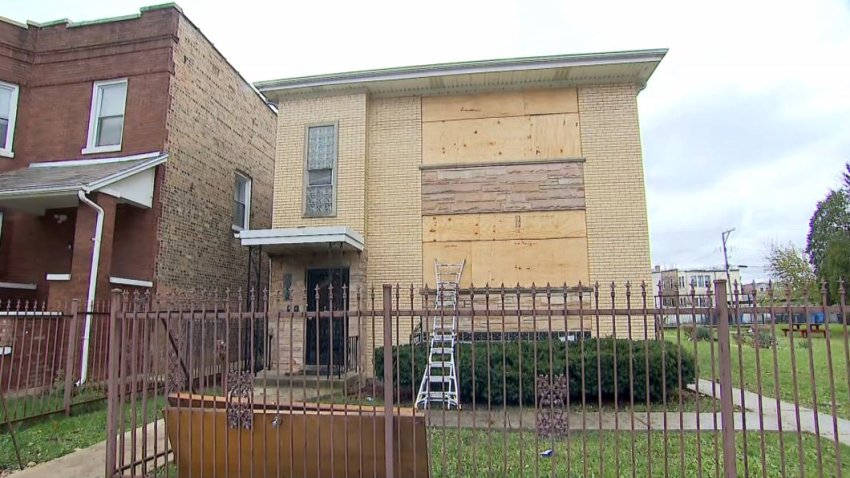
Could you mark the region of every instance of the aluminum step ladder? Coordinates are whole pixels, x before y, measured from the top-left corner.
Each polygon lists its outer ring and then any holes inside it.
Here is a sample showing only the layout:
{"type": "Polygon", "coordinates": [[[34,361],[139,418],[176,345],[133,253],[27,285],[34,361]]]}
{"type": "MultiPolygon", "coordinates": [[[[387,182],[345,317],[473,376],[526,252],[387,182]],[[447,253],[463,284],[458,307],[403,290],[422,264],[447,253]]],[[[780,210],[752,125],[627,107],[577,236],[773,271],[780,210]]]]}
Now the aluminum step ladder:
{"type": "Polygon", "coordinates": [[[453,407],[460,409],[458,384],[455,357],[455,351],[457,340],[457,314],[459,285],[465,264],[465,260],[459,263],[441,264],[435,260],[436,289],[435,302],[435,315],[432,320],[428,361],[415,402],[416,408],[430,408],[433,403],[442,403],[445,408],[453,407]]]}

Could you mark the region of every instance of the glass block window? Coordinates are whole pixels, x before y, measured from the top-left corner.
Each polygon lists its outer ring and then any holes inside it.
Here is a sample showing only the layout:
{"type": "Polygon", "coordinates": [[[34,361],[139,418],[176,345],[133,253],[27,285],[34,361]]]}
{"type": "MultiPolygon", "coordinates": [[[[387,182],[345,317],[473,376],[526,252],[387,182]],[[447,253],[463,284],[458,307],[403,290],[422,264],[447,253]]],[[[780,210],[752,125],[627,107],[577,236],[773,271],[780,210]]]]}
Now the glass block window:
{"type": "Polygon", "coordinates": [[[329,216],[334,214],[335,178],[335,171],[337,156],[337,134],[335,125],[325,125],[309,127],[307,132],[306,171],[306,193],[305,216],[329,216]]]}

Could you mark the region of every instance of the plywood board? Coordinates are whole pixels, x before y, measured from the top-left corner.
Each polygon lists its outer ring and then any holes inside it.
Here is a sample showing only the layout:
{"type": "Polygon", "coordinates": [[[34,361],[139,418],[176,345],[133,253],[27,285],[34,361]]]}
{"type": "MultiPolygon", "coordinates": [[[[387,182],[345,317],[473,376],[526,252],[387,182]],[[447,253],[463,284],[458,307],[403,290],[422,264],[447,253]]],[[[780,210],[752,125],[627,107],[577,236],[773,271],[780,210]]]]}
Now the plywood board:
{"type": "MultiPolygon", "coordinates": [[[[467,287],[471,284],[482,286],[488,283],[493,285],[502,283],[527,286],[533,283],[544,285],[548,282],[554,284],[588,282],[587,240],[583,238],[561,238],[560,239],[528,240],[428,242],[423,244],[423,271],[432,272],[435,259],[441,262],[458,262],[466,258],[466,267],[461,282],[462,286],[467,287]]],[[[433,274],[424,273],[423,281],[433,287],[434,279],[433,274]]]]}
{"type": "Polygon", "coordinates": [[[524,112],[531,115],[540,114],[563,113],[578,113],[577,93],[577,89],[573,88],[566,88],[562,89],[552,89],[530,90],[524,91],[524,112]]]}
{"type": "Polygon", "coordinates": [[[531,145],[533,149],[532,153],[534,157],[539,159],[580,157],[582,153],[578,114],[555,114],[551,115],[531,116],[531,145]]]}
{"type": "Polygon", "coordinates": [[[423,242],[472,241],[481,241],[531,239],[586,238],[586,223],[584,211],[549,211],[543,212],[501,213],[426,216],[422,217],[423,229],[423,242]]]}
{"type": "Polygon", "coordinates": [[[465,95],[438,96],[426,97],[422,99],[422,122],[465,119],[488,118],[557,113],[577,113],[577,91],[574,87],[573,88],[551,89],[512,91],[465,95]]]}
{"type": "Polygon", "coordinates": [[[468,95],[422,97],[422,122],[448,120],[486,118],[512,116],[520,116],[524,114],[524,99],[521,91],[503,92],[468,95]]]}
{"type": "Polygon", "coordinates": [[[553,115],[456,120],[423,123],[423,165],[493,163],[513,161],[555,159],[580,156],[581,152],[578,115],[573,113],[553,115]]]}

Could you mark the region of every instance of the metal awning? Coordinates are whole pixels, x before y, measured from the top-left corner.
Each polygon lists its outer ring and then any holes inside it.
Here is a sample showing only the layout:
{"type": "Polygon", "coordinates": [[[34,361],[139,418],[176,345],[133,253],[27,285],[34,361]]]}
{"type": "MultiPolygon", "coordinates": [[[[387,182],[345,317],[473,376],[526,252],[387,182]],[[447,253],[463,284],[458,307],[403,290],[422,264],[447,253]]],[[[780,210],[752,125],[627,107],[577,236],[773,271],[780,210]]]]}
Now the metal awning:
{"type": "Polygon", "coordinates": [[[322,227],[310,227],[246,230],[238,233],[242,246],[262,246],[264,251],[270,254],[282,254],[315,251],[325,251],[330,246],[339,247],[344,251],[352,251],[357,252],[365,249],[365,241],[363,236],[349,227],[343,226],[326,226],[322,227]]]}
{"type": "Polygon", "coordinates": [[[100,192],[119,198],[119,202],[146,208],[152,207],[154,184],[154,167],[167,161],[168,154],[157,152],[121,157],[32,163],[28,167],[10,171],[0,174],[0,207],[25,211],[40,215],[49,209],[75,207],[78,203],[78,192],[100,192]]]}

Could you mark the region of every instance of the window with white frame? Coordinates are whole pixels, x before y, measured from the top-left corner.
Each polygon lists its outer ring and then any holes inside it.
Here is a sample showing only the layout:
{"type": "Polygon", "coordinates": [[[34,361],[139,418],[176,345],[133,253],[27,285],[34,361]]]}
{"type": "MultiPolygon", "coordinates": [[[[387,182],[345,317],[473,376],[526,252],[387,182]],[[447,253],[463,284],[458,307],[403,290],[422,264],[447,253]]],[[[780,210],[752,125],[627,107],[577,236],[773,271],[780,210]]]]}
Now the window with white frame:
{"type": "Polygon", "coordinates": [[[13,157],[13,139],[15,127],[19,86],[10,83],[0,82],[0,156],[13,157]]]}
{"type": "Polygon", "coordinates": [[[251,191],[251,179],[247,176],[237,172],[235,176],[233,212],[233,219],[232,224],[234,229],[239,230],[249,230],[251,191]]]}
{"type": "Polygon", "coordinates": [[[333,124],[308,127],[306,142],[305,201],[304,216],[331,216],[335,214],[335,197],[337,150],[337,126],[333,124]]]}
{"type": "Polygon", "coordinates": [[[122,141],[127,90],[127,79],[95,82],[93,87],[87,145],[82,151],[83,154],[90,153],[120,151],[122,141]]]}

